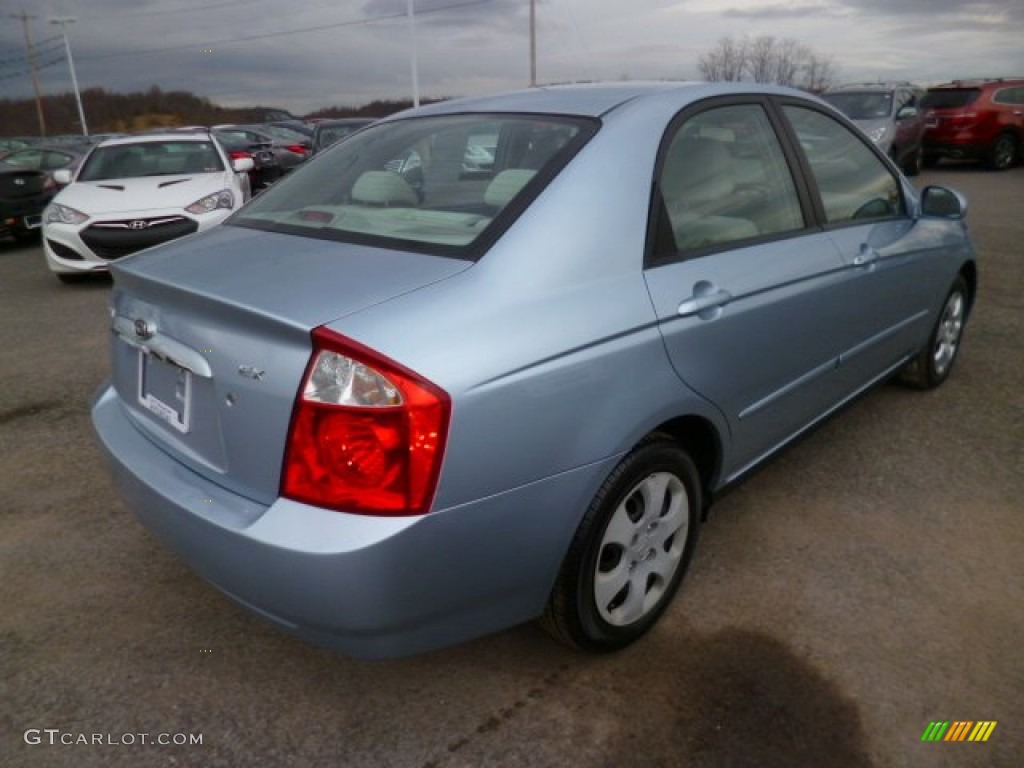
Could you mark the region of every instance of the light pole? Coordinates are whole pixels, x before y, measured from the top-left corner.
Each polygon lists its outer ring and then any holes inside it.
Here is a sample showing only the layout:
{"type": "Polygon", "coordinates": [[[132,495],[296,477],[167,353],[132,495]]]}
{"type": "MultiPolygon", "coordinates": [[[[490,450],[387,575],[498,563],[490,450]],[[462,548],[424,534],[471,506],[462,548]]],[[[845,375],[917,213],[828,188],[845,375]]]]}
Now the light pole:
{"type": "Polygon", "coordinates": [[[530,87],[537,87],[536,47],[536,0],[530,0],[529,14],[530,50],[530,87]]]}
{"type": "Polygon", "coordinates": [[[415,18],[414,4],[414,0],[407,0],[407,16],[409,25],[411,41],[411,72],[412,84],[413,106],[417,108],[420,106],[419,89],[418,60],[417,42],[415,18]]]}
{"type": "Polygon", "coordinates": [[[70,47],[66,31],[66,24],[76,22],[76,17],[54,17],[49,19],[49,23],[53,24],[57,24],[61,26],[64,43],[74,92],[83,136],[88,136],[88,131],[74,66],[70,47]]]}

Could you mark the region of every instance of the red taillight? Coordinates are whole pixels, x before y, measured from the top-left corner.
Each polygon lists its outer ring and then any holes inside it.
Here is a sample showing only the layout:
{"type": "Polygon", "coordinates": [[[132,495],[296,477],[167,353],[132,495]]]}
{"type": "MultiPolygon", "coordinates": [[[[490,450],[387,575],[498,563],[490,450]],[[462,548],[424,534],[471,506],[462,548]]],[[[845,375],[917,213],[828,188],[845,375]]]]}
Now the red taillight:
{"type": "Polygon", "coordinates": [[[294,153],[302,154],[306,154],[309,150],[308,148],[300,144],[293,144],[291,145],[286,145],[286,149],[294,153]]]}
{"type": "Polygon", "coordinates": [[[281,495],[300,501],[348,512],[383,515],[425,514],[430,508],[436,488],[449,423],[450,400],[445,392],[410,370],[332,331],[317,327],[313,332],[314,348],[293,413],[281,481],[281,495]]]}
{"type": "Polygon", "coordinates": [[[230,159],[241,159],[250,158],[253,156],[250,152],[239,150],[232,150],[228,152],[230,159]]]}

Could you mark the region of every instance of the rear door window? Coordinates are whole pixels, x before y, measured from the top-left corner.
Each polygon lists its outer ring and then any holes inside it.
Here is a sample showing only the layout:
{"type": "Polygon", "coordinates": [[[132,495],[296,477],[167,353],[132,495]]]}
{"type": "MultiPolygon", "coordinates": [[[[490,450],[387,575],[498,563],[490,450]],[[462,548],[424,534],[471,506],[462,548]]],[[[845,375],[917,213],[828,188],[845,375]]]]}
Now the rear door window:
{"type": "Polygon", "coordinates": [[[959,88],[961,89],[932,89],[927,92],[922,102],[922,109],[958,109],[967,106],[975,101],[981,93],[980,89],[959,88]]]}
{"type": "Polygon", "coordinates": [[[804,221],[798,195],[781,147],[764,108],[758,104],[719,106],[699,113],[682,124],[669,141],[659,175],[659,184],[667,227],[661,226],[662,240],[656,247],[655,259],[671,258],[675,254],[803,229],[804,221]]]}

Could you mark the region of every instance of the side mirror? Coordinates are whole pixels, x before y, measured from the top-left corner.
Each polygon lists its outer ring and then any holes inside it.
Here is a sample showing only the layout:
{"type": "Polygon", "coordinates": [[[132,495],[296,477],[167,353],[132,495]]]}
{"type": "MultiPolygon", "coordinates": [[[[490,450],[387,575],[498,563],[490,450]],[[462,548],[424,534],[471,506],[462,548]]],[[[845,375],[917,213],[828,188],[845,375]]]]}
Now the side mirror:
{"type": "Polygon", "coordinates": [[[71,183],[72,179],[72,172],[68,169],[60,169],[53,172],[53,179],[58,185],[65,186],[71,183]]]}
{"type": "Polygon", "coordinates": [[[917,117],[919,113],[916,107],[908,105],[897,111],[896,120],[900,121],[917,117]]]}
{"type": "Polygon", "coordinates": [[[250,157],[243,158],[232,159],[232,169],[236,172],[240,173],[250,171],[255,168],[254,160],[250,157]]]}
{"type": "Polygon", "coordinates": [[[966,216],[968,207],[967,200],[963,195],[956,191],[945,187],[932,185],[925,188],[922,193],[920,201],[921,207],[921,214],[924,216],[951,219],[962,219],[966,216]]]}

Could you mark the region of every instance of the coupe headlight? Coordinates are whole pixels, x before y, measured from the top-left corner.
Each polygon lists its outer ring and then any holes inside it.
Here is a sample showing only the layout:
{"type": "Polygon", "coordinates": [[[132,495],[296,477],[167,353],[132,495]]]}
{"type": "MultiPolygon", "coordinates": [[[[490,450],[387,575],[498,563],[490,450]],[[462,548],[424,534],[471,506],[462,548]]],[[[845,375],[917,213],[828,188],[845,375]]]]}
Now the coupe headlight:
{"type": "Polygon", "coordinates": [[[45,223],[64,223],[73,225],[77,225],[83,223],[89,219],[89,216],[73,208],[55,203],[51,203],[44,211],[44,219],[45,223]]]}
{"type": "Polygon", "coordinates": [[[188,213],[199,214],[209,212],[219,209],[232,209],[234,206],[234,197],[232,191],[225,189],[202,198],[189,205],[185,209],[188,213]]]}

